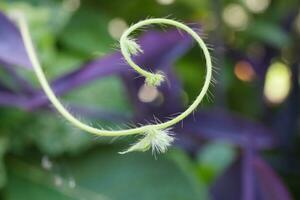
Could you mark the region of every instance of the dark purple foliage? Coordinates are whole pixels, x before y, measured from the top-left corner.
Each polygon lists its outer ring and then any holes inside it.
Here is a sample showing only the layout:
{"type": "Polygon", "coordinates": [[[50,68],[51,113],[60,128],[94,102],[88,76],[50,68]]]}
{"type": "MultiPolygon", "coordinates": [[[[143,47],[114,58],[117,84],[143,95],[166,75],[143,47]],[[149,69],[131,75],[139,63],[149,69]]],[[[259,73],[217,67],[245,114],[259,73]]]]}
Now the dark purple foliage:
{"type": "Polygon", "coordinates": [[[176,131],[189,137],[194,141],[217,140],[223,140],[231,143],[241,147],[245,147],[250,143],[254,149],[269,149],[273,147],[276,143],[273,132],[259,123],[253,122],[235,114],[229,113],[225,111],[217,109],[211,110],[204,110],[197,112],[192,116],[183,122],[183,129],[179,124],[176,129],[176,131]]]}
{"type": "Polygon", "coordinates": [[[282,183],[280,178],[271,168],[264,160],[257,156],[256,156],[253,162],[255,173],[257,177],[257,180],[261,189],[261,195],[262,199],[269,200],[287,200],[291,199],[291,197],[286,187],[282,183]]]}
{"type": "Polygon", "coordinates": [[[258,155],[245,153],[242,157],[235,162],[215,183],[212,188],[212,199],[217,200],[231,200],[235,199],[248,200],[290,200],[292,199],[287,189],[283,184],[278,176],[265,161],[261,159],[258,155]]]}
{"type": "Polygon", "coordinates": [[[23,44],[21,36],[18,30],[14,24],[2,13],[0,11],[0,45],[0,61],[4,62],[10,65],[14,65],[29,68],[31,67],[31,64],[27,55],[26,52],[25,48],[23,44]]]}

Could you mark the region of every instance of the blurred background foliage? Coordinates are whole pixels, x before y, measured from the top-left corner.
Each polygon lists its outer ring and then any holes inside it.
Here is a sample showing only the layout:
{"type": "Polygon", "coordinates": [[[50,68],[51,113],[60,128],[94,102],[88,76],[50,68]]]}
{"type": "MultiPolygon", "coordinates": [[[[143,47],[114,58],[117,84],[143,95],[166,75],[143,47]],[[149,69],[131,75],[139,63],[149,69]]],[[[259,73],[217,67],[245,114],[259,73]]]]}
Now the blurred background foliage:
{"type": "MultiPolygon", "coordinates": [[[[130,24],[149,17],[169,17],[200,26],[201,34],[212,49],[216,71],[215,78],[218,82],[211,90],[209,96],[200,109],[221,108],[259,122],[276,131],[275,135],[279,142],[279,147],[263,152],[263,156],[280,176],[295,199],[300,198],[299,148],[300,112],[299,106],[300,64],[300,11],[299,0],[134,0],[127,1],[114,0],[5,0],[0,2],[0,9],[6,13],[22,10],[28,18],[31,32],[41,61],[48,79],[53,79],[94,59],[104,56],[117,50],[117,41],[122,33],[130,24]]],[[[209,199],[211,186],[240,155],[240,150],[232,144],[222,141],[207,141],[199,146],[191,153],[176,146],[164,155],[159,155],[156,159],[148,153],[134,153],[120,156],[116,153],[134,140],[121,139],[112,141],[104,138],[95,138],[71,126],[57,114],[46,109],[39,109],[31,112],[12,107],[0,106],[0,183],[2,198],[11,200],[28,199],[139,199],[144,200],[153,199],[176,200],[209,199]]],[[[78,106],[84,106],[90,110],[96,108],[125,117],[129,122],[135,111],[120,76],[107,76],[70,92],[62,97],[67,106],[72,103],[78,106]]],[[[205,62],[198,48],[194,47],[176,62],[174,68],[183,86],[182,101],[185,105],[191,103],[199,91],[205,75],[205,62]]],[[[108,119],[99,121],[98,117],[89,118],[82,116],[84,120],[96,126],[117,128],[118,121],[108,119]]],[[[17,71],[38,88],[38,83],[32,71],[17,68],[17,71]]],[[[8,86],[18,91],[12,79],[6,76],[5,70],[0,69],[0,80],[8,86]]]]}

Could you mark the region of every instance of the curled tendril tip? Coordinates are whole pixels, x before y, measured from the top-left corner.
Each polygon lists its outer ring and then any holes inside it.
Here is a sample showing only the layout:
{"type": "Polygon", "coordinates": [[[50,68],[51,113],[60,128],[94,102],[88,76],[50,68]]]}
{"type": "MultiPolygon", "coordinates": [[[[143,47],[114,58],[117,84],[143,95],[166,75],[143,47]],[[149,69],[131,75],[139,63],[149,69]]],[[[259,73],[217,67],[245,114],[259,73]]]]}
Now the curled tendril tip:
{"type": "Polygon", "coordinates": [[[164,81],[165,77],[163,73],[164,72],[160,72],[160,71],[154,74],[152,74],[146,77],[145,80],[146,85],[153,86],[153,87],[157,87],[161,85],[164,81]]]}
{"type": "Polygon", "coordinates": [[[149,126],[147,130],[145,132],[143,138],[142,138],[125,151],[119,153],[123,154],[135,151],[141,151],[143,152],[149,150],[151,147],[153,155],[154,154],[159,153],[165,153],[174,140],[174,138],[172,132],[168,129],[162,130],[158,130],[155,128],[151,126],[149,126]]]}
{"type": "Polygon", "coordinates": [[[136,39],[132,38],[126,38],[125,42],[124,42],[126,50],[128,51],[130,55],[138,55],[139,53],[143,53],[143,51],[141,47],[137,42],[136,39]]]}

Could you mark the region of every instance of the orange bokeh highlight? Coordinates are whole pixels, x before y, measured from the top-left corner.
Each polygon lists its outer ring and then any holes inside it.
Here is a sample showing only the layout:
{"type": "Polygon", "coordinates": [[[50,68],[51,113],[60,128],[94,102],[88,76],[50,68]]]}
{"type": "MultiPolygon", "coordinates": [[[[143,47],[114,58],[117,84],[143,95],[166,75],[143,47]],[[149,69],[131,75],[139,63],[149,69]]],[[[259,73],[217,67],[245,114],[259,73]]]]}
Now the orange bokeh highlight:
{"type": "Polygon", "coordinates": [[[252,81],[255,77],[255,73],[252,66],[249,62],[245,61],[241,61],[237,62],[234,68],[234,73],[238,79],[242,80],[243,81],[248,82],[252,81]]]}

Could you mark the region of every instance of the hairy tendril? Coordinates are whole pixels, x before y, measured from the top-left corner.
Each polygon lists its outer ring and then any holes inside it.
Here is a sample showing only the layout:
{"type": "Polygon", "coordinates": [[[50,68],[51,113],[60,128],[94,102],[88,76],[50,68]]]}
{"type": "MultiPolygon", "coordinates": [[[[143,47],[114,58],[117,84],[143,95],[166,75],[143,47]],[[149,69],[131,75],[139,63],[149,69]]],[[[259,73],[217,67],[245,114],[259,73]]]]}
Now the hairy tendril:
{"type": "Polygon", "coordinates": [[[142,48],[137,44],[136,40],[131,37],[131,33],[140,28],[152,24],[162,24],[174,26],[185,31],[195,39],[203,52],[206,60],[206,77],[201,91],[194,101],[184,112],[170,120],[162,123],[146,125],[134,128],[122,130],[107,130],[95,128],[84,123],[72,115],[62,104],[54,93],[49,84],[42,69],[34,48],[26,20],[24,16],[18,16],[17,20],[24,43],[35,73],[45,93],[53,105],[63,117],[75,126],[89,133],[101,136],[110,136],[112,137],[139,134],[144,135],[138,142],[134,144],[127,150],[119,153],[125,153],[133,151],[145,151],[152,148],[152,152],[164,153],[174,140],[173,136],[170,131],[170,127],[182,120],[194,111],[203,99],[210,85],[212,74],[212,64],[210,54],[208,49],[203,41],[197,33],[189,27],[182,23],[170,19],[160,18],[147,19],[139,22],[133,25],[126,30],[121,37],[120,41],[121,51],[127,63],[139,74],[145,78],[145,83],[152,86],[159,86],[163,82],[165,77],[162,72],[153,73],[143,69],[134,62],[131,57],[132,55],[136,55],[143,52],[142,48]]]}

